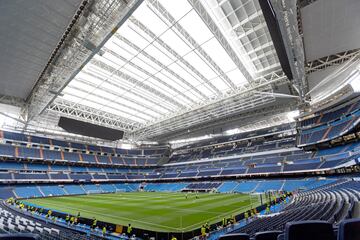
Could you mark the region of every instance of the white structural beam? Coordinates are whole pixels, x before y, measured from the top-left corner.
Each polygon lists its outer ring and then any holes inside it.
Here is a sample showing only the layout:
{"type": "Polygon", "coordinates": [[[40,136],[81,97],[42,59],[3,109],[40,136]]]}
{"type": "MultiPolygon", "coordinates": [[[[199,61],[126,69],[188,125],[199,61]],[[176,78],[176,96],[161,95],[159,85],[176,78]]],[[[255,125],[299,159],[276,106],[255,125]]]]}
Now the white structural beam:
{"type": "Polygon", "coordinates": [[[266,51],[264,52],[255,56],[249,58],[253,61],[257,59],[259,59],[269,56],[276,55],[276,53],[275,49],[270,49],[272,50],[266,51]]]}
{"type": "MultiPolygon", "coordinates": [[[[235,31],[237,34],[236,38],[239,39],[240,39],[249,35],[250,34],[255,32],[261,29],[266,27],[267,26],[265,22],[262,22],[255,24],[255,26],[249,27],[248,28],[244,27],[241,28],[241,32],[240,30],[235,30],[235,31]]],[[[240,28],[239,26],[237,29],[240,28]]]]}
{"type": "Polygon", "coordinates": [[[71,102],[60,99],[58,99],[50,105],[46,111],[55,113],[58,115],[64,116],[71,117],[78,120],[84,121],[103,126],[108,127],[119,129],[125,131],[131,131],[142,125],[131,120],[106,112],[83,105],[79,104],[75,104],[71,102]]]}
{"type": "MultiPolygon", "coordinates": [[[[270,102],[272,102],[276,99],[272,96],[262,94],[258,94],[254,92],[250,91],[236,96],[234,97],[222,99],[218,101],[213,102],[212,104],[201,107],[194,109],[190,112],[186,112],[178,114],[172,117],[170,116],[166,119],[159,121],[155,123],[146,125],[147,126],[143,128],[134,132],[135,136],[147,137],[159,135],[169,132],[184,129],[204,123],[204,122],[215,121],[225,117],[228,117],[241,111],[263,105],[270,102]]],[[[267,89],[262,90],[266,91],[267,89]]]]}
{"type": "Polygon", "coordinates": [[[353,49],[355,50],[351,50],[340,53],[334,54],[327,56],[311,61],[307,62],[306,67],[306,72],[307,74],[321,70],[324,70],[329,67],[334,66],[340,65],[353,58],[360,55],[360,49],[353,49]]]}
{"type": "MultiPolygon", "coordinates": [[[[261,11],[257,11],[255,12],[243,20],[239,22],[233,26],[232,30],[236,31],[237,28],[242,26],[247,23],[252,21],[262,16],[261,11]]],[[[241,7],[243,7],[242,5],[241,7]]],[[[234,11],[236,11],[235,9],[234,11]]]]}
{"type": "Polygon", "coordinates": [[[269,42],[265,44],[259,46],[248,52],[246,53],[249,55],[257,52],[266,48],[273,46],[273,42],[271,42],[273,41],[269,42]]]}

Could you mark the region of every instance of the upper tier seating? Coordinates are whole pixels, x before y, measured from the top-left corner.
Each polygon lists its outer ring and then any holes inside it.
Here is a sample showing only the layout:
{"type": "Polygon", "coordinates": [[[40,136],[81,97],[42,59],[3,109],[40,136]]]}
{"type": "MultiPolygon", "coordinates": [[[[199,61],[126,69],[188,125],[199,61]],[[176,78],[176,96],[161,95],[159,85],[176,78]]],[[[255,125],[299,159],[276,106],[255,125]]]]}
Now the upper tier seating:
{"type": "Polygon", "coordinates": [[[308,145],[314,144],[331,140],[342,135],[356,127],[359,122],[360,116],[360,110],[352,115],[336,121],[330,123],[326,125],[305,130],[302,130],[299,136],[299,146],[308,145]]]}
{"type": "Polygon", "coordinates": [[[314,117],[300,121],[300,127],[303,128],[299,130],[298,145],[303,146],[310,145],[331,140],[349,132],[357,126],[360,120],[360,101],[356,101],[343,106],[338,108],[332,109],[327,110],[323,113],[318,114],[314,117]]]}
{"type": "Polygon", "coordinates": [[[290,124],[284,124],[280,125],[275,127],[276,128],[273,127],[261,129],[255,131],[236,134],[229,136],[223,136],[208,140],[204,140],[199,142],[183,146],[179,148],[178,149],[178,150],[183,149],[187,149],[212,145],[234,141],[242,139],[250,138],[254,136],[258,136],[271,134],[276,132],[280,132],[287,131],[293,128],[294,127],[290,124]]]}
{"type": "Polygon", "coordinates": [[[70,152],[62,150],[52,150],[37,148],[33,148],[0,144],[0,156],[23,159],[40,159],[52,161],[54,160],[61,161],[81,163],[100,164],[136,166],[156,166],[160,159],[159,155],[148,155],[144,156],[132,155],[126,155],[123,157],[112,157],[110,156],[89,154],[74,152],[70,152]]]}
{"type": "MultiPolygon", "coordinates": [[[[213,158],[222,157],[235,156],[243,154],[249,154],[259,152],[264,152],[284,149],[291,148],[295,148],[295,142],[294,138],[288,138],[284,139],[280,139],[276,141],[270,142],[259,141],[255,141],[244,143],[241,142],[236,144],[231,143],[227,145],[223,145],[222,147],[212,148],[213,147],[195,149],[185,153],[182,151],[175,151],[170,158],[169,162],[172,163],[189,161],[193,161],[199,159],[209,159],[213,158]]],[[[271,158],[269,161],[271,164],[271,158]]],[[[276,161],[273,158],[272,161],[276,161]]],[[[282,160],[281,158],[277,160],[282,160]]]]}
{"type": "Polygon", "coordinates": [[[341,118],[342,117],[346,116],[356,111],[360,108],[360,103],[359,101],[355,101],[336,108],[331,108],[319,113],[315,113],[315,116],[311,117],[312,118],[307,118],[301,121],[300,120],[300,125],[302,128],[311,126],[312,125],[319,125],[333,121],[341,118]]]}
{"type": "MultiPolygon", "coordinates": [[[[314,153],[310,152],[304,152],[303,150],[296,148],[292,145],[292,148],[284,148],[278,146],[283,145],[288,142],[293,145],[294,142],[292,138],[284,140],[284,139],[265,145],[275,147],[274,149],[268,148],[263,152],[258,151],[251,154],[246,146],[244,151],[249,153],[232,156],[224,152],[223,159],[214,157],[209,153],[207,159],[197,159],[203,155],[198,153],[205,150],[194,151],[183,154],[179,153],[173,155],[176,161],[172,161],[173,157],[171,157],[170,162],[162,167],[154,170],[154,174],[148,175],[146,179],[161,178],[181,178],[198,177],[221,176],[238,175],[242,174],[251,175],[269,173],[275,174],[289,172],[293,172],[316,171],[320,169],[324,170],[341,166],[345,164],[355,165],[358,160],[357,159],[360,154],[360,142],[356,142],[343,146],[326,149],[314,153]]],[[[262,146],[259,144],[249,144],[249,146],[262,146]]]]}
{"type": "Polygon", "coordinates": [[[59,151],[48,150],[54,148],[57,150],[62,149],[62,152],[67,155],[64,160],[75,161],[97,162],[96,156],[91,153],[105,153],[109,155],[118,154],[125,157],[139,158],[138,164],[131,160],[128,165],[145,165],[156,164],[160,157],[167,151],[167,147],[161,147],[161,146],[151,149],[146,148],[144,149],[124,149],[107,147],[103,146],[89,145],[81,143],[69,142],[37,136],[27,135],[21,133],[2,131],[0,129],[0,139],[1,137],[8,143],[16,143],[23,146],[16,149],[14,147],[7,145],[0,146],[0,154],[2,155],[15,156],[21,158],[37,158],[53,160],[59,160],[63,159],[59,151]],[[69,148],[82,154],[86,151],[91,154],[78,155],[67,154],[69,148]],[[156,162],[150,161],[145,163],[148,157],[152,157],[156,162]],[[10,146],[7,149],[6,146],[10,146]],[[41,146],[41,151],[39,147],[39,146],[41,146]]]}

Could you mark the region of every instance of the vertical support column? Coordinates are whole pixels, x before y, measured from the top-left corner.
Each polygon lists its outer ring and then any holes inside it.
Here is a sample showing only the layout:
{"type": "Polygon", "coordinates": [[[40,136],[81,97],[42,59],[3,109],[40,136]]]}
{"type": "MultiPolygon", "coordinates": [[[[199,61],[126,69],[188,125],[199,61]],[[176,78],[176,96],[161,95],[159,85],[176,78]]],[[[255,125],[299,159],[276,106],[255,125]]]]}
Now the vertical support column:
{"type": "Polygon", "coordinates": [[[18,147],[15,147],[15,157],[19,157],[19,151],[18,147]]]}
{"type": "Polygon", "coordinates": [[[43,148],[41,145],[39,150],[40,152],[40,158],[44,159],[43,148]]]}
{"type": "Polygon", "coordinates": [[[99,161],[97,157],[97,155],[94,156],[95,158],[96,163],[99,163],[99,161]]]}

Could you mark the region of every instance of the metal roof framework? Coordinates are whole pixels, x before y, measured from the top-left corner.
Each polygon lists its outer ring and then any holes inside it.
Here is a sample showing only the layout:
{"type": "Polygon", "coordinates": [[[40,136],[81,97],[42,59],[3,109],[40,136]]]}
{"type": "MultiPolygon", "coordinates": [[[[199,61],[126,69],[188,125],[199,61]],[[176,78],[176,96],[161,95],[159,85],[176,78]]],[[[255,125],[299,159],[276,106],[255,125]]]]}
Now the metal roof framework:
{"type": "Polygon", "coordinates": [[[118,18],[119,24],[112,31],[110,36],[101,41],[99,28],[88,28],[88,32],[93,29],[93,38],[75,38],[73,48],[57,59],[61,64],[55,66],[47,79],[63,79],[59,82],[49,81],[34,95],[29,104],[29,111],[34,116],[38,113],[52,113],[123,130],[131,137],[146,138],[157,136],[170,131],[184,129],[190,126],[209,121],[214,121],[236,114],[245,109],[253,108],[276,101],[273,92],[273,85],[288,83],[288,80],[282,71],[268,30],[257,0],[221,0],[187,0],[171,1],[159,0],[131,1],[126,5],[121,0],[110,3],[93,2],[97,6],[89,15],[105,26],[109,25],[107,21],[115,19],[113,8],[126,8],[128,14],[126,22],[124,16],[118,18]],[[55,96],[49,96],[49,89],[56,92],[55,96]],[[79,68],[74,71],[74,65],[79,68]]]}

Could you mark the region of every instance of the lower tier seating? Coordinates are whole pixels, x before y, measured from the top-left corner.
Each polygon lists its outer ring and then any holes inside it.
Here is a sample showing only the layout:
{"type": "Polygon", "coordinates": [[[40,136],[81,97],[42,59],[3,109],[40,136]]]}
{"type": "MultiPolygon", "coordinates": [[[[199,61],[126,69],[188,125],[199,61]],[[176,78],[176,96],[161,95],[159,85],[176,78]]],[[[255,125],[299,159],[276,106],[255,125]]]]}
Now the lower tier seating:
{"type": "MultiPolygon", "coordinates": [[[[360,181],[349,179],[343,179],[320,187],[315,189],[295,194],[291,201],[281,212],[253,220],[244,226],[233,232],[238,233],[247,234],[254,237],[257,233],[267,231],[285,231],[285,239],[310,239],[303,236],[303,238],[286,238],[286,234],[292,231],[296,232],[297,230],[289,230],[290,226],[285,224],[290,222],[299,221],[324,221],[327,223],[337,225],[342,221],[349,218],[356,218],[360,217],[360,213],[359,209],[360,205],[360,181]]],[[[312,239],[324,239],[322,238],[309,238],[312,239]]],[[[334,238],[325,238],[328,239],[335,239],[335,235],[334,238]]],[[[320,232],[320,227],[317,228],[320,232]]]]}
{"type": "MultiPolygon", "coordinates": [[[[104,239],[96,236],[88,236],[83,231],[83,233],[73,230],[55,225],[51,223],[47,223],[44,221],[36,219],[16,211],[8,207],[1,203],[0,206],[0,239],[2,239],[1,236],[4,236],[4,239],[27,239],[27,238],[15,238],[16,235],[3,235],[2,234],[27,233],[32,233],[33,235],[24,235],[30,238],[32,236],[37,236],[33,239],[52,240],[71,240],[75,239],[80,240],[91,240],[104,239]],[[5,238],[6,237],[12,237],[10,238],[5,238]]],[[[18,237],[20,237],[23,235],[18,235],[18,237]]]]}

